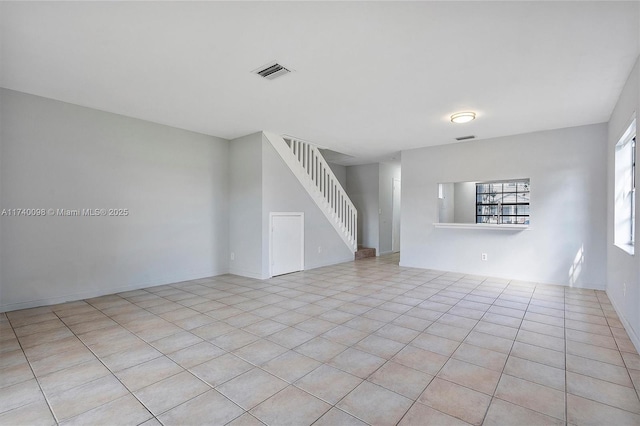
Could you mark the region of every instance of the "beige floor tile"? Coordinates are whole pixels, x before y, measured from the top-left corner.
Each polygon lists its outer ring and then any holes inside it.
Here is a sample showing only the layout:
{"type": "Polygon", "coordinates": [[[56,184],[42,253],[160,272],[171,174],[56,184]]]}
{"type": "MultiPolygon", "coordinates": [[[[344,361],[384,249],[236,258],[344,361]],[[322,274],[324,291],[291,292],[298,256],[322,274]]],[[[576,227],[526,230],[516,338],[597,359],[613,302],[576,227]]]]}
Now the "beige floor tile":
{"type": "Polygon", "coordinates": [[[560,352],[564,352],[565,348],[565,339],[556,337],[546,334],[525,330],[521,328],[518,333],[516,340],[520,342],[526,343],[537,346],[553,350],[560,352]]]}
{"type": "Polygon", "coordinates": [[[182,372],[134,392],[134,395],[156,416],[193,398],[207,391],[211,388],[200,380],[188,372],[182,372]]]}
{"type": "Polygon", "coordinates": [[[5,426],[15,426],[19,425],[38,426],[51,426],[57,424],[44,398],[35,401],[6,412],[0,413],[0,425],[5,426]]]}
{"type": "Polygon", "coordinates": [[[565,355],[563,352],[559,352],[533,345],[516,341],[511,352],[511,355],[524,359],[526,359],[554,367],[564,369],[565,367],[565,355]]]}
{"type": "Polygon", "coordinates": [[[132,394],[127,394],[117,399],[95,408],[61,423],[61,425],[67,426],[86,425],[105,425],[109,424],[128,425],[138,425],[143,422],[152,418],[151,414],[132,394]]]}
{"type": "MultiPolygon", "coordinates": [[[[326,332],[330,330],[336,326],[334,323],[320,319],[316,318],[311,318],[309,319],[294,325],[295,328],[305,331],[312,334],[319,335],[326,332]]],[[[305,309],[306,307],[301,308],[305,309]]]]}
{"type": "Polygon", "coordinates": [[[315,396],[331,404],[336,403],[360,384],[363,381],[357,377],[332,367],[325,364],[319,367],[293,384],[298,387],[315,396]]]}
{"type": "Polygon", "coordinates": [[[340,325],[328,331],[320,336],[326,339],[339,344],[350,346],[358,342],[368,336],[368,334],[364,332],[348,327],[340,325]]]}
{"type": "Polygon", "coordinates": [[[564,340],[565,334],[564,326],[560,327],[530,320],[524,319],[519,329],[550,336],[564,340]]]}
{"type": "Polygon", "coordinates": [[[328,340],[320,337],[317,337],[301,345],[294,349],[297,352],[322,362],[326,362],[347,349],[347,346],[337,343],[328,340]]]}
{"type": "Polygon", "coordinates": [[[263,320],[244,327],[243,330],[256,335],[263,338],[270,335],[282,330],[288,326],[270,319],[263,319],[263,320]]]}
{"type": "Polygon", "coordinates": [[[235,315],[224,320],[224,322],[234,327],[238,327],[239,328],[247,326],[263,320],[263,318],[259,316],[246,312],[241,314],[235,315]]]}
{"type": "Polygon", "coordinates": [[[423,372],[434,376],[442,367],[446,363],[448,358],[442,355],[409,345],[400,351],[397,355],[392,358],[392,361],[423,372]]]}
{"type": "Polygon", "coordinates": [[[45,399],[35,379],[31,379],[0,389],[0,413],[6,412],[20,407],[29,404],[45,399]]]}
{"type": "Polygon", "coordinates": [[[454,359],[450,359],[436,376],[440,378],[492,396],[495,389],[500,378],[500,373],[496,371],[487,369],[470,363],[454,359]]]}
{"type": "Polygon", "coordinates": [[[598,347],[593,345],[572,341],[567,341],[566,344],[567,350],[567,354],[575,355],[594,360],[608,363],[624,367],[625,365],[619,351],[611,349],[598,347]]]}
{"type": "MultiPolygon", "coordinates": [[[[332,309],[332,310],[325,312],[318,316],[318,318],[334,323],[338,325],[353,319],[356,316],[347,312],[340,311],[336,309],[332,309]]],[[[276,320],[281,321],[280,318],[287,314],[283,314],[273,318],[276,320]]],[[[302,321],[299,321],[289,324],[292,325],[302,321]]],[[[394,318],[398,316],[395,314],[394,318]]]]}
{"type": "Polygon", "coordinates": [[[560,369],[543,364],[513,356],[509,356],[503,373],[516,377],[546,386],[565,392],[565,373],[564,369],[560,369]]]}
{"type": "Polygon", "coordinates": [[[288,327],[268,336],[267,339],[275,343],[288,349],[292,349],[314,338],[315,335],[292,327],[288,327]]]}
{"type": "Polygon", "coordinates": [[[135,332],[136,335],[142,339],[147,342],[151,342],[171,335],[184,330],[175,325],[167,322],[167,323],[157,325],[146,328],[140,331],[135,332]]]}
{"type": "Polygon", "coordinates": [[[116,375],[121,382],[131,391],[135,391],[167,378],[183,371],[183,368],[165,356],[162,356],[140,364],[117,372],[116,375]]]}
{"type": "Polygon", "coordinates": [[[596,401],[639,414],[640,414],[640,402],[637,394],[634,389],[575,373],[567,372],[567,392],[571,394],[596,401]]]}
{"type": "Polygon", "coordinates": [[[71,324],[67,327],[70,329],[77,335],[98,330],[118,325],[114,319],[107,317],[102,318],[98,318],[90,321],[75,323],[77,324],[71,324]]]}
{"type": "Polygon", "coordinates": [[[232,351],[240,348],[246,345],[255,341],[259,340],[259,337],[245,331],[237,329],[230,332],[208,340],[215,345],[223,349],[228,351],[232,351]]]}
{"type": "Polygon", "coordinates": [[[445,356],[451,356],[460,345],[460,341],[451,340],[441,336],[438,336],[425,332],[416,337],[411,343],[411,345],[445,356]]]}
{"type": "Polygon", "coordinates": [[[86,349],[85,344],[75,336],[71,336],[66,338],[40,345],[30,347],[25,349],[25,354],[31,363],[41,359],[58,353],[71,351],[74,350],[81,350],[86,349]]]}
{"type": "Polygon", "coordinates": [[[34,378],[31,368],[27,362],[25,362],[20,364],[0,369],[0,388],[4,388],[8,386],[14,385],[34,378]]]}
{"type": "Polygon", "coordinates": [[[214,387],[219,385],[253,368],[253,365],[239,358],[232,354],[226,354],[191,368],[190,371],[203,381],[214,387]]]}
{"type": "Polygon", "coordinates": [[[469,423],[443,413],[420,403],[415,403],[407,412],[398,425],[399,426],[420,426],[427,425],[450,426],[467,426],[469,423]]]}
{"type": "Polygon", "coordinates": [[[409,399],[404,397],[372,383],[364,381],[336,405],[336,407],[370,424],[381,425],[393,425],[397,424],[404,414],[410,407],[413,402],[409,399]]]}
{"type": "Polygon", "coordinates": [[[357,349],[352,348],[348,348],[328,362],[329,365],[349,373],[360,378],[365,379],[385,363],[385,359],[357,349]]]}
{"type": "Polygon", "coordinates": [[[244,414],[238,417],[226,425],[229,426],[263,426],[264,424],[249,413],[245,412],[244,414]]]}
{"type": "Polygon", "coordinates": [[[86,412],[128,394],[127,389],[112,375],[108,375],[82,385],[48,397],[49,402],[57,420],[62,421],[86,412]]]}
{"type": "Polygon", "coordinates": [[[65,329],[66,325],[62,321],[56,317],[57,318],[18,327],[14,327],[14,331],[16,336],[20,338],[36,333],[39,333],[53,331],[60,329],[65,329]]]}
{"type": "Polygon", "coordinates": [[[186,318],[192,317],[197,315],[199,311],[184,307],[186,308],[181,308],[164,313],[159,314],[158,316],[168,321],[173,322],[186,318]]]}
{"type": "Polygon", "coordinates": [[[158,417],[163,425],[202,425],[206,424],[217,425],[222,425],[227,423],[243,414],[244,410],[216,391],[212,389],[166,412],[158,417]]]}
{"type": "Polygon", "coordinates": [[[628,371],[632,381],[637,391],[640,393],[640,370],[635,370],[629,369],[628,371]]]}
{"type": "Polygon", "coordinates": [[[397,363],[389,361],[368,378],[369,381],[406,397],[413,400],[417,399],[434,377],[433,376],[397,363]]]}
{"type": "Polygon", "coordinates": [[[550,325],[563,328],[565,325],[565,321],[563,318],[559,318],[555,316],[547,315],[539,313],[529,311],[525,314],[524,321],[531,321],[550,325]]]}
{"type": "Polygon", "coordinates": [[[65,327],[51,331],[47,331],[30,334],[26,336],[19,338],[20,345],[24,348],[28,348],[39,345],[43,344],[57,341],[64,338],[73,336],[72,331],[65,327]]]}
{"type": "Polygon", "coordinates": [[[405,346],[405,344],[386,338],[374,335],[370,335],[357,343],[354,347],[387,360],[391,358],[405,346]]]}
{"type": "Polygon", "coordinates": [[[117,372],[162,356],[162,353],[153,348],[150,344],[142,343],[126,350],[109,355],[100,359],[105,365],[108,368],[113,372],[117,372]]]}
{"type": "Polygon", "coordinates": [[[279,356],[262,365],[262,368],[268,372],[290,383],[294,382],[318,367],[323,363],[293,351],[288,351],[279,356]]]}
{"type": "Polygon", "coordinates": [[[431,335],[439,336],[451,340],[458,342],[462,342],[466,337],[469,333],[469,329],[454,326],[442,323],[438,320],[426,329],[425,332],[431,335]]]}
{"type": "Polygon", "coordinates": [[[372,333],[376,331],[387,323],[380,321],[367,318],[363,317],[357,317],[343,324],[348,327],[354,328],[363,332],[368,333],[372,333]]]}
{"type": "Polygon", "coordinates": [[[188,347],[194,345],[203,341],[204,340],[187,331],[183,331],[161,339],[153,341],[150,344],[159,351],[165,354],[171,353],[188,347]]]}
{"type": "Polygon", "coordinates": [[[623,358],[626,368],[637,370],[640,370],[640,355],[634,353],[622,352],[621,354],[623,358]]]}
{"type": "Polygon", "coordinates": [[[41,376],[82,363],[96,359],[95,358],[94,354],[85,347],[81,348],[59,353],[40,359],[31,363],[31,366],[34,372],[37,376],[41,376]]]}
{"type": "Polygon", "coordinates": [[[362,314],[362,318],[367,318],[379,321],[386,323],[391,322],[402,314],[398,312],[392,312],[387,310],[376,308],[374,308],[362,314]]]}
{"type": "Polygon", "coordinates": [[[265,339],[261,339],[235,351],[233,354],[255,365],[260,365],[288,351],[288,349],[284,347],[265,339]]]}
{"type": "Polygon", "coordinates": [[[319,419],[313,426],[338,426],[336,425],[345,426],[366,426],[367,424],[337,408],[332,408],[319,419]]]}
{"type": "Polygon", "coordinates": [[[491,400],[490,396],[450,382],[441,379],[435,378],[429,385],[419,398],[418,402],[429,406],[439,411],[467,422],[471,424],[480,425],[491,400]]]}
{"type": "Polygon", "coordinates": [[[601,347],[618,350],[618,348],[615,339],[611,336],[607,336],[578,330],[574,330],[568,329],[566,335],[568,340],[591,344],[601,347]]]}
{"type": "Polygon", "coordinates": [[[567,394],[567,419],[570,424],[592,426],[608,425],[625,426],[637,426],[640,422],[640,416],[636,414],[594,401],[570,394],[567,394]]]}
{"type": "Polygon", "coordinates": [[[419,332],[423,332],[427,327],[431,325],[433,321],[426,319],[416,317],[412,316],[408,313],[409,314],[402,315],[395,319],[392,324],[400,326],[419,332]]]}
{"type": "Polygon", "coordinates": [[[173,321],[173,324],[185,330],[190,330],[215,322],[216,320],[207,315],[201,314],[196,315],[185,318],[173,321]]]}
{"type": "Polygon", "coordinates": [[[35,383],[21,348],[39,373],[38,382],[58,413],[64,407],[77,423],[104,423],[101,419],[156,425],[161,424],[126,391],[97,358],[105,360],[123,382],[155,410],[166,422],[189,423],[186,419],[222,415],[220,423],[257,425],[264,424],[222,395],[214,396],[211,386],[237,393],[235,399],[256,398],[265,423],[279,423],[281,413],[300,414],[305,421],[289,415],[284,419],[297,424],[309,424],[302,410],[317,405],[329,410],[309,417],[320,417],[317,425],[355,424],[395,422],[406,424],[443,424],[480,423],[486,411],[485,424],[554,424],[563,422],[565,397],[568,402],[568,423],[573,426],[594,423],[636,424],[639,405],[632,381],[640,382],[640,357],[604,292],[397,267],[397,254],[326,267],[263,281],[229,275],[189,281],[47,307],[0,314],[0,403],[14,407],[0,416],[0,424],[19,423],[15,419],[29,419],[29,424],[54,423],[43,395],[35,383]],[[381,395],[429,401],[431,406],[417,403],[400,410],[397,420],[386,410],[381,395]],[[208,414],[217,401],[235,409],[225,418],[224,408],[208,414]],[[351,414],[330,405],[346,401],[354,404],[351,414]],[[564,392],[564,375],[570,376],[572,390],[585,398],[564,392]],[[492,405],[487,405],[497,376],[503,370],[492,405]],[[171,355],[187,367],[189,373],[169,358],[158,353],[171,355]],[[18,342],[8,316],[21,337],[18,342]],[[214,359],[209,349],[218,346],[214,359]],[[201,402],[211,397],[211,404],[201,402]]]}
{"type": "Polygon", "coordinates": [[[479,320],[471,319],[466,317],[453,314],[451,309],[449,311],[440,317],[435,323],[439,323],[457,327],[462,328],[468,331],[472,330],[477,324],[479,320]]]}
{"type": "Polygon", "coordinates": [[[511,327],[493,323],[483,320],[477,323],[473,330],[479,332],[512,340],[514,340],[517,334],[518,329],[511,327]]]}
{"type": "Polygon", "coordinates": [[[454,353],[452,358],[471,363],[494,371],[501,372],[503,369],[507,359],[507,354],[493,351],[466,343],[462,343],[454,353]]]}
{"type": "Polygon", "coordinates": [[[230,332],[236,330],[236,328],[222,321],[212,323],[193,329],[189,332],[202,339],[207,340],[211,340],[217,337],[221,336],[230,332]]]}
{"type": "Polygon", "coordinates": [[[420,334],[419,331],[393,324],[387,324],[375,332],[375,335],[396,341],[397,342],[407,344],[420,334]]]}
{"type": "Polygon", "coordinates": [[[218,391],[246,410],[249,410],[289,385],[284,381],[258,368],[254,368],[217,387],[218,391]]]}
{"type": "Polygon", "coordinates": [[[565,393],[557,390],[525,380],[503,374],[501,378],[495,393],[496,397],[521,406],[561,420],[565,420],[565,393]]]}
{"type": "Polygon", "coordinates": [[[628,371],[626,368],[590,359],[568,354],[567,357],[567,370],[576,373],[592,377],[625,386],[633,387],[628,371]]]}
{"type": "Polygon", "coordinates": [[[181,350],[166,355],[183,368],[187,369],[203,363],[226,353],[224,350],[208,342],[201,342],[181,350]]]}
{"type": "Polygon", "coordinates": [[[83,385],[105,376],[111,375],[111,373],[98,359],[93,359],[89,361],[79,364],[73,366],[38,378],[41,387],[44,392],[48,396],[63,392],[72,388],[83,385]]]}
{"type": "Polygon", "coordinates": [[[21,350],[21,348],[18,339],[12,336],[8,336],[9,332],[0,333],[0,354],[8,352],[12,352],[17,350],[21,350]]]}
{"type": "Polygon", "coordinates": [[[289,386],[283,390],[258,405],[249,412],[267,425],[289,425],[294,426],[298,425],[311,424],[330,409],[331,405],[293,386],[289,386]]]}
{"type": "Polygon", "coordinates": [[[11,327],[18,328],[47,321],[54,321],[59,320],[58,316],[54,312],[48,311],[40,314],[23,316],[13,317],[11,321],[11,327]]]}

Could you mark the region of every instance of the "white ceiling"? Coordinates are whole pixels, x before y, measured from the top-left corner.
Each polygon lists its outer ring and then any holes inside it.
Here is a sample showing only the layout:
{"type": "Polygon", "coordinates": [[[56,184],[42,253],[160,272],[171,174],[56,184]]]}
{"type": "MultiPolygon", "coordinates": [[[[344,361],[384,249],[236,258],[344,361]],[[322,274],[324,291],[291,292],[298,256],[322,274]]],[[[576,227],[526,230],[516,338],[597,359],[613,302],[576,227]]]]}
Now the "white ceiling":
{"type": "Polygon", "coordinates": [[[230,139],[263,130],[292,135],[358,158],[345,157],[345,165],[390,157],[400,150],[455,142],[453,138],[471,134],[486,138],[607,121],[640,50],[639,2],[475,2],[140,2],[73,3],[59,2],[1,2],[1,86],[12,89],[230,139]],[[275,59],[296,72],[270,82],[249,72],[275,59]],[[479,119],[463,126],[449,123],[448,115],[461,110],[476,110],[479,119]]]}

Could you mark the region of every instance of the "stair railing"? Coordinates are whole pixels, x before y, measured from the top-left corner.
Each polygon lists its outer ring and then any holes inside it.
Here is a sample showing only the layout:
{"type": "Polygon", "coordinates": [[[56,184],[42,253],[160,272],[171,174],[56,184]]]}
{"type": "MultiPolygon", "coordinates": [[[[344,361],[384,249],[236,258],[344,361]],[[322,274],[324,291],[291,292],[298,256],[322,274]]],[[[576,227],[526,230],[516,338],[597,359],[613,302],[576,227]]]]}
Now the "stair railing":
{"type": "Polygon", "coordinates": [[[323,199],[325,205],[330,211],[332,216],[338,223],[348,240],[353,251],[357,250],[357,211],[347,194],[317,147],[307,142],[286,136],[283,138],[294,156],[306,173],[315,188],[323,199]]]}

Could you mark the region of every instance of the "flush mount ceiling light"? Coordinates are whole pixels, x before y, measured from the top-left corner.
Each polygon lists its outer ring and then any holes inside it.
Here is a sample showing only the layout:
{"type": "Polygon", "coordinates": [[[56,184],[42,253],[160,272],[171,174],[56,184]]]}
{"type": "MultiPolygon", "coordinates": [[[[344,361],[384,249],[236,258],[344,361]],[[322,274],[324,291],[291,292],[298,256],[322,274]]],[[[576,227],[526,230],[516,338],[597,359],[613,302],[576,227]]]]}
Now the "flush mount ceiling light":
{"type": "Polygon", "coordinates": [[[453,114],[450,118],[451,122],[459,124],[470,122],[476,118],[476,113],[474,112],[461,112],[453,114]]]}

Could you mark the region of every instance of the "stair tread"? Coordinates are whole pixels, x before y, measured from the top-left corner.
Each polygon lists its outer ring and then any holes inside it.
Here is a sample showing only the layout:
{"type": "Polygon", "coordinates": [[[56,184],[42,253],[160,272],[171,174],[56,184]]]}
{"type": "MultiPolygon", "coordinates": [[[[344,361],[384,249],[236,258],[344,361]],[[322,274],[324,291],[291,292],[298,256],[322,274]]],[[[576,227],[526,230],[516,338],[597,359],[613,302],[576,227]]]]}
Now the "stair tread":
{"type": "Polygon", "coordinates": [[[371,257],[376,257],[376,250],[375,248],[371,248],[359,247],[354,256],[356,260],[371,257]]]}

